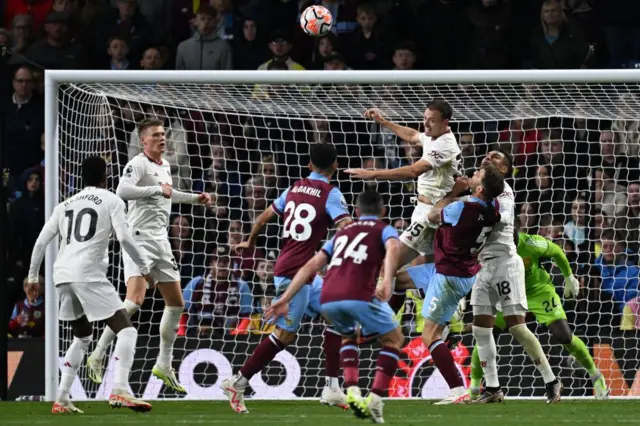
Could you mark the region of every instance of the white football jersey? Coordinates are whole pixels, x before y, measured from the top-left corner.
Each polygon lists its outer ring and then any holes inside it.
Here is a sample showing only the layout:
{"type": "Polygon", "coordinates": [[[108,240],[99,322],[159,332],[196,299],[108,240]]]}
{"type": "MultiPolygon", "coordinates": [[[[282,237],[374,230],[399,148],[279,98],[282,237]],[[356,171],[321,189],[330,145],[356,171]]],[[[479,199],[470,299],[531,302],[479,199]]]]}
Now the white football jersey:
{"type": "Polygon", "coordinates": [[[133,237],[139,240],[155,240],[168,238],[167,230],[171,208],[172,200],[163,197],[160,185],[165,184],[172,185],[172,177],[169,163],[163,159],[161,165],[150,159],[144,154],[138,154],[125,167],[124,173],[119,183],[117,194],[123,185],[128,185],[140,187],[146,187],[150,189],[150,196],[128,201],[128,211],[127,216],[133,237]]]}
{"type": "Polygon", "coordinates": [[[503,257],[510,257],[516,255],[517,249],[514,240],[514,214],[515,204],[514,193],[511,187],[505,181],[503,193],[497,198],[501,220],[493,227],[482,250],[479,254],[479,260],[484,261],[492,258],[503,257]]]}
{"type": "Polygon", "coordinates": [[[58,232],[61,238],[59,252],[54,264],[53,278],[56,285],[63,283],[76,282],[103,282],[108,281],[106,274],[108,266],[108,243],[114,227],[127,223],[125,212],[125,204],[119,197],[105,189],[93,187],[86,187],[82,191],[66,200],[56,207],[48,224],[53,227],[57,225],[58,230],[50,229],[54,233],[58,232]]]}
{"type": "Polygon", "coordinates": [[[461,152],[456,139],[453,133],[450,131],[437,138],[433,139],[423,133],[419,136],[422,143],[423,151],[422,159],[427,161],[433,168],[418,177],[418,193],[431,199],[434,204],[446,195],[452,189],[455,182],[455,176],[461,174],[460,168],[461,164],[461,152]]]}

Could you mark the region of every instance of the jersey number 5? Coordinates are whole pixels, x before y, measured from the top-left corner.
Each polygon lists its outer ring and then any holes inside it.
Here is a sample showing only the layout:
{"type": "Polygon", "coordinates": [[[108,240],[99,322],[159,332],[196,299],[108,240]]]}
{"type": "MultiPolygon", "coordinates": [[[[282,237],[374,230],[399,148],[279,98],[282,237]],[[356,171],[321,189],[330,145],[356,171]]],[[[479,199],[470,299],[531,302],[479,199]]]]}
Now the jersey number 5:
{"type": "Polygon", "coordinates": [[[302,203],[296,206],[295,201],[289,201],[286,205],[284,211],[287,216],[283,228],[283,238],[291,238],[296,241],[306,241],[311,237],[312,233],[311,223],[315,218],[317,214],[315,208],[311,205],[306,203],[302,203]]]}
{"type": "Polygon", "coordinates": [[[70,244],[72,235],[77,242],[84,242],[90,240],[95,235],[97,227],[98,215],[94,209],[90,208],[84,208],[78,212],[78,214],[75,218],[75,225],[74,222],[74,210],[65,211],[65,215],[68,220],[66,244],[70,244]],[[89,224],[84,235],[82,232],[82,226],[85,216],[89,216],[89,224]]]}
{"type": "Polygon", "coordinates": [[[361,241],[369,234],[366,232],[360,232],[349,244],[349,238],[347,235],[343,235],[337,238],[334,243],[334,251],[329,268],[342,265],[343,260],[351,258],[353,263],[360,264],[368,258],[367,248],[367,244],[361,244],[361,241]],[[341,255],[344,250],[344,256],[341,255]]]}

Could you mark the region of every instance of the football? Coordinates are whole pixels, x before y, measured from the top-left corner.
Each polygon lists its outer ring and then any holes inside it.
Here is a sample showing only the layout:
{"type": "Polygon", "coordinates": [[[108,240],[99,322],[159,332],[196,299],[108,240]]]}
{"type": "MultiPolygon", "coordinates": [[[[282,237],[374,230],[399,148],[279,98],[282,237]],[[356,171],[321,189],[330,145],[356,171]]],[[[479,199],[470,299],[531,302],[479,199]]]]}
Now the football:
{"type": "Polygon", "coordinates": [[[307,35],[319,37],[326,35],[330,31],[332,24],[332,16],[328,9],[322,6],[314,5],[306,8],[302,13],[300,19],[300,26],[307,35]]]}

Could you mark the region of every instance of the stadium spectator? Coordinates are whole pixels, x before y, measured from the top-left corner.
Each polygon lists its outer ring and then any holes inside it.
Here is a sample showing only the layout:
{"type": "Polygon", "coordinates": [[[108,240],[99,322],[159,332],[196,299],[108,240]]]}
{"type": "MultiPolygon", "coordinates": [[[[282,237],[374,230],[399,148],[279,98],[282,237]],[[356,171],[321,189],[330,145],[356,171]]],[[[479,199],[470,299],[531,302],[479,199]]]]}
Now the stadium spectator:
{"type": "Polygon", "coordinates": [[[349,56],[347,61],[354,69],[369,70],[388,69],[390,62],[390,37],[382,27],[378,21],[376,11],[373,5],[369,3],[363,3],[358,5],[357,12],[357,20],[358,26],[355,31],[344,35],[344,41],[339,41],[344,50],[349,56]]]}
{"type": "Polygon", "coordinates": [[[33,34],[34,32],[32,15],[24,14],[18,14],[13,19],[11,25],[11,29],[13,45],[13,52],[17,57],[14,62],[20,61],[19,57],[23,55],[28,47],[33,41],[33,34]]]}
{"type": "Polygon", "coordinates": [[[200,242],[196,241],[197,237],[194,233],[190,218],[185,215],[177,215],[170,221],[169,237],[176,266],[180,271],[182,289],[188,284],[192,277],[203,275],[206,261],[200,242]]]}
{"type": "Polygon", "coordinates": [[[598,168],[594,169],[592,179],[593,183],[591,203],[598,207],[606,216],[613,217],[620,214],[624,209],[627,203],[624,187],[618,185],[613,176],[609,174],[614,171],[611,169],[604,169],[598,168]]]}
{"type": "Polygon", "coordinates": [[[601,132],[599,142],[599,155],[593,156],[592,167],[599,167],[603,169],[609,177],[614,178],[620,185],[625,185],[630,181],[638,180],[640,176],[638,159],[630,154],[626,156],[625,151],[629,148],[633,149],[633,142],[630,147],[620,139],[625,138],[622,133],[611,130],[606,130],[601,132]]]}
{"type": "MultiPolygon", "coordinates": [[[[513,162],[515,166],[520,166],[526,164],[530,155],[534,155],[538,150],[538,142],[542,136],[539,131],[535,128],[536,123],[535,119],[525,118],[520,119],[515,119],[510,121],[508,128],[501,131],[498,137],[500,142],[509,142],[512,144],[504,147],[505,152],[513,154],[513,162]]],[[[517,107],[521,111],[526,108],[522,104],[517,107]]]]}
{"type": "MultiPolygon", "coordinates": [[[[463,133],[458,136],[458,140],[462,156],[462,162],[461,166],[463,175],[470,176],[478,167],[478,160],[480,157],[476,152],[477,148],[474,142],[474,137],[473,133],[463,133]]],[[[412,159],[411,163],[417,160],[418,157],[412,159]]]]}
{"type": "Polygon", "coordinates": [[[228,70],[232,69],[231,47],[227,42],[221,38],[216,31],[217,23],[217,11],[213,7],[203,4],[198,10],[195,23],[197,31],[192,38],[186,40],[179,44],[176,56],[176,69],[181,70],[228,70]]]}
{"type": "MultiPolygon", "coordinates": [[[[157,39],[166,38],[173,18],[172,11],[172,6],[173,0],[134,0],[137,4],[139,12],[151,26],[152,38],[157,39]]],[[[110,6],[114,8],[118,7],[118,0],[110,0],[109,2],[110,6]]]]}
{"type": "Polygon", "coordinates": [[[9,216],[7,233],[12,246],[13,262],[17,270],[24,273],[28,268],[31,256],[31,252],[41,229],[45,222],[44,207],[45,207],[44,196],[44,191],[42,183],[42,176],[39,168],[35,167],[25,171],[20,179],[22,184],[20,188],[21,196],[9,206],[9,216]]]}
{"type": "Polygon", "coordinates": [[[239,28],[242,28],[243,23],[241,18],[235,11],[233,0],[210,0],[210,4],[215,8],[218,13],[217,18],[218,18],[217,31],[218,34],[221,39],[230,41],[234,40],[239,28]]]}
{"type": "Polygon", "coordinates": [[[126,38],[122,36],[112,36],[107,43],[107,54],[110,56],[109,69],[114,70],[126,70],[130,68],[130,63],[126,56],[129,54],[129,46],[126,38]]]}
{"type": "Polygon", "coordinates": [[[159,48],[153,47],[148,47],[144,52],[141,59],[140,64],[141,69],[146,70],[158,70],[163,68],[166,62],[163,57],[161,52],[159,48]]]}
{"type": "Polygon", "coordinates": [[[107,56],[105,50],[109,38],[117,34],[128,38],[130,51],[129,60],[135,64],[139,63],[144,49],[148,46],[152,39],[152,31],[146,19],[138,10],[138,0],[115,0],[116,8],[109,8],[104,10],[100,10],[94,17],[88,37],[92,57],[91,61],[95,64],[101,64],[105,62],[107,56]]]}
{"type": "Polygon", "coordinates": [[[276,30],[270,38],[268,46],[272,54],[272,58],[263,63],[258,68],[258,70],[274,69],[269,67],[272,62],[284,62],[290,70],[304,70],[305,68],[300,64],[292,59],[290,56],[291,49],[293,48],[291,36],[286,33],[286,31],[280,30],[276,30]]]}
{"type": "Polygon", "coordinates": [[[258,28],[257,23],[254,19],[246,18],[243,23],[241,33],[235,36],[232,44],[233,60],[234,69],[239,70],[257,70],[260,65],[268,60],[270,56],[262,29],[258,28]]]}
{"type": "Polygon", "coordinates": [[[623,312],[624,304],[639,295],[639,279],[640,269],[637,264],[637,254],[632,252],[626,248],[624,239],[622,238],[612,230],[605,230],[602,235],[602,253],[595,261],[595,265],[600,274],[600,281],[599,291],[610,297],[615,304],[619,312],[623,312]]]}
{"type": "Polygon", "coordinates": [[[4,136],[3,140],[6,156],[6,164],[9,165],[10,175],[14,183],[18,181],[26,169],[39,163],[43,157],[40,142],[40,138],[44,130],[44,108],[43,99],[34,93],[34,84],[33,73],[29,67],[20,66],[13,75],[13,93],[11,102],[4,110],[3,117],[4,136]]]}
{"type": "Polygon", "coordinates": [[[626,207],[615,219],[613,229],[618,232],[626,236],[630,249],[635,252],[640,252],[640,182],[634,181],[627,186],[627,203],[626,207]]]}
{"type": "Polygon", "coordinates": [[[238,281],[231,272],[230,265],[231,250],[226,246],[222,245],[216,248],[211,255],[210,268],[207,275],[194,277],[187,285],[183,292],[183,298],[185,302],[185,311],[188,315],[187,327],[187,335],[204,337],[222,333],[235,327],[238,321],[239,315],[245,316],[251,314],[252,298],[249,288],[245,285],[241,287],[238,281]]]}
{"type": "Polygon", "coordinates": [[[536,204],[527,202],[525,202],[520,205],[518,217],[519,227],[520,232],[528,234],[538,234],[538,213],[536,209],[536,204]]]}
{"type": "Polygon", "coordinates": [[[26,57],[30,60],[43,67],[49,69],[81,69],[87,66],[87,59],[84,47],[80,44],[70,39],[69,33],[68,16],[65,12],[51,12],[46,18],[44,27],[46,35],[41,39],[34,42],[26,51],[26,57]]]}
{"type": "Polygon", "coordinates": [[[231,268],[234,275],[238,278],[248,282],[252,280],[253,276],[258,260],[265,257],[264,252],[259,248],[255,246],[244,250],[238,250],[237,247],[248,235],[248,223],[241,220],[232,220],[229,224],[227,236],[227,244],[231,250],[231,268]]]}
{"type": "Polygon", "coordinates": [[[625,305],[623,309],[623,317],[621,321],[620,328],[623,331],[629,331],[640,330],[640,297],[636,297],[628,301],[625,305]]]}
{"type": "Polygon", "coordinates": [[[334,33],[329,33],[326,35],[318,38],[314,40],[314,49],[307,67],[307,69],[316,70],[324,69],[325,59],[338,50],[338,40],[334,33]]]}
{"type": "Polygon", "coordinates": [[[460,30],[467,32],[467,54],[465,62],[465,68],[474,69],[508,69],[514,66],[514,57],[517,48],[516,44],[517,40],[512,33],[512,16],[511,3],[507,1],[495,0],[474,0],[467,11],[469,26],[460,30]]]}
{"type": "Polygon", "coordinates": [[[392,70],[413,70],[417,60],[417,56],[418,52],[417,46],[413,42],[409,41],[405,41],[397,45],[393,52],[392,58],[393,66],[392,70]]]}
{"type": "Polygon", "coordinates": [[[31,16],[33,19],[34,27],[36,31],[42,28],[46,18],[52,8],[53,0],[32,0],[27,2],[23,0],[7,0],[3,2],[4,6],[4,25],[6,28],[10,27],[14,18],[19,15],[24,15],[31,16]]]}
{"type": "Polygon", "coordinates": [[[23,283],[23,288],[25,295],[24,299],[19,301],[15,304],[9,321],[8,330],[11,337],[18,338],[44,337],[45,333],[45,315],[44,292],[44,278],[40,277],[40,285],[35,288],[28,287],[26,277],[23,283]]]}
{"type": "Polygon", "coordinates": [[[207,175],[209,181],[207,187],[213,185],[215,192],[220,195],[228,196],[231,202],[230,207],[235,208],[239,206],[239,199],[242,193],[242,179],[235,162],[231,160],[230,148],[228,149],[221,144],[216,142],[211,147],[211,165],[207,175]]]}
{"type": "Polygon", "coordinates": [[[568,21],[558,0],[545,0],[542,5],[540,16],[540,26],[533,31],[530,42],[531,56],[531,61],[533,68],[544,69],[569,69],[586,68],[590,63],[593,52],[579,27],[568,21]]]}
{"type": "Polygon", "coordinates": [[[576,247],[581,247],[586,243],[588,238],[587,215],[587,200],[586,200],[580,196],[573,200],[571,207],[571,218],[564,226],[563,235],[576,247]]]}

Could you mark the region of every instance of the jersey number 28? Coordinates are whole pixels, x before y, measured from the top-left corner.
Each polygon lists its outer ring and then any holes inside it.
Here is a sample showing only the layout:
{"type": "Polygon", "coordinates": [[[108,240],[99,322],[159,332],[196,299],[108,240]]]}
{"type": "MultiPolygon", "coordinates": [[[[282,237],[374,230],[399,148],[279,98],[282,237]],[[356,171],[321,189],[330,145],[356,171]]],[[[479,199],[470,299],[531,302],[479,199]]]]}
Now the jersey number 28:
{"type": "Polygon", "coordinates": [[[98,215],[94,209],[90,208],[81,209],[75,217],[75,224],[74,221],[74,216],[75,212],[73,210],[65,211],[65,215],[68,220],[66,242],[66,244],[71,244],[72,233],[76,242],[84,242],[90,240],[95,235],[97,227],[98,215]],[[82,232],[82,225],[87,215],[89,219],[88,227],[85,233],[82,232]]]}
{"type": "Polygon", "coordinates": [[[296,241],[306,241],[312,236],[312,231],[311,222],[317,217],[316,209],[311,204],[303,203],[296,205],[294,201],[289,201],[286,205],[284,210],[287,217],[285,220],[283,230],[283,238],[291,238],[296,241]]]}

